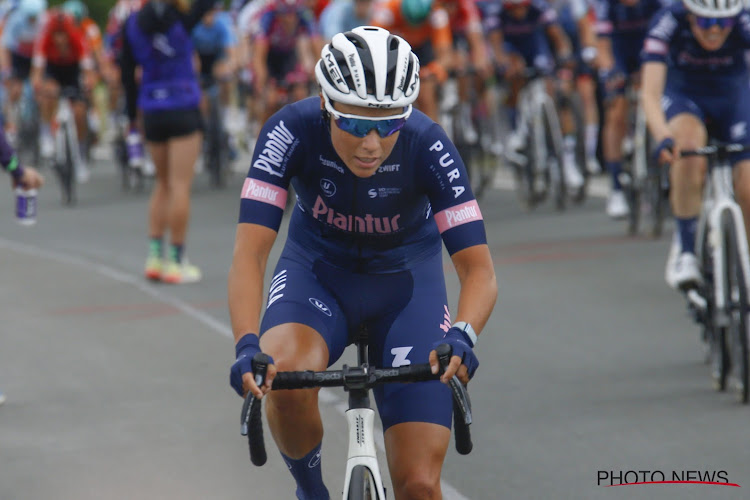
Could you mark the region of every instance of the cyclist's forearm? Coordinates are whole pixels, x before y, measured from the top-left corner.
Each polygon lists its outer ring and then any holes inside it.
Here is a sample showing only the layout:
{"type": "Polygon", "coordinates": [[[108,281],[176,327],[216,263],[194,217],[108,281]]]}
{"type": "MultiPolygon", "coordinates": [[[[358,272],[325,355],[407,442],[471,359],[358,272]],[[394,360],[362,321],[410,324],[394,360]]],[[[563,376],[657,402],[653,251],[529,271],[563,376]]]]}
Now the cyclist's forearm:
{"type": "Polygon", "coordinates": [[[260,317],[263,300],[263,282],[268,258],[277,234],[275,230],[259,225],[242,223],[238,225],[232,263],[228,280],[228,291],[230,315],[235,341],[239,340],[242,336],[248,333],[259,333],[260,317]]]}
{"type": "Polygon", "coordinates": [[[260,316],[263,299],[263,278],[265,266],[265,262],[258,259],[250,259],[238,258],[236,254],[229,273],[228,286],[229,308],[233,333],[236,342],[244,335],[248,333],[259,333],[260,316]]]}
{"type": "Polygon", "coordinates": [[[498,291],[496,278],[488,246],[484,245],[478,245],[457,252],[452,258],[461,284],[458,302],[458,307],[453,322],[464,321],[471,324],[477,335],[481,332],[489,318],[496,302],[498,291]]]}
{"type": "Polygon", "coordinates": [[[644,110],[648,127],[655,139],[659,141],[671,135],[661,103],[666,77],[667,68],[664,63],[648,62],[643,65],[642,71],[643,81],[641,90],[644,110]]]}

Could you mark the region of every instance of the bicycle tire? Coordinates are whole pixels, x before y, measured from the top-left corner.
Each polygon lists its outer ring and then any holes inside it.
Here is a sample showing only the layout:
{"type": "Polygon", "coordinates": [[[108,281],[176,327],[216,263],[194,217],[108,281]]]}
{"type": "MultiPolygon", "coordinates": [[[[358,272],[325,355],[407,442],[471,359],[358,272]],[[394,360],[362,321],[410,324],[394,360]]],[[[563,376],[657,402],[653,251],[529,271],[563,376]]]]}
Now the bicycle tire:
{"type": "Polygon", "coordinates": [[[580,205],[586,200],[590,175],[586,167],[586,147],[585,126],[586,126],[582,100],[578,92],[574,92],[570,99],[570,104],[575,126],[576,145],[575,150],[576,167],[581,175],[584,181],[583,185],[570,197],[572,203],[576,205],[580,205]]]}
{"type": "MultiPolygon", "coordinates": [[[[555,206],[557,210],[561,211],[565,210],[567,202],[567,189],[563,164],[562,131],[558,130],[559,136],[556,141],[553,129],[553,122],[552,113],[557,113],[553,108],[551,112],[546,105],[543,109],[544,115],[544,123],[545,129],[544,136],[547,143],[547,163],[546,174],[548,185],[548,189],[551,188],[554,195],[555,206]],[[552,174],[552,166],[557,167],[556,178],[552,174]]],[[[559,116],[555,121],[559,130],[559,116]]]]}
{"type": "Polygon", "coordinates": [[[703,281],[699,288],[699,292],[705,301],[707,307],[697,317],[698,322],[702,325],[701,339],[708,348],[704,361],[711,366],[713,376],[713,348],[716,344],[714,341],[715,332],[714,325],[714,307],[715,303],[714,290],[713,264],[709,245],[708,232],[708,226],[703,228],[699,249],[701,274],[703,281]]]}
{"type": "Polygon", "coordinates": [[[71,147],[67,138],[68,134],[67,130],[68,124],[62,123],[57,133],[63,134],[64,139],[64,157],[61,162],[56,158],[54,162],[54,167],[61,185],[62,203],[69,206],[75,205],[75,178],[71,147]]]}
{"type": "Polygon", "coordinates": [[[375,482],[371,472],[365,465],[357,465],[352,469],[348,491],[347,500],[378,500],[378,496],[377,491],[374,487],[375,482]]]}
{"type": "Polygon", "coordinates": [[[722,215],[721,221],[724,238],[725,275],[724,288],[728,316],[730,320],[728,329],[730,333],[729,341],[731,346],[731,360],[733,385],[738,401],[744,404],[748,404],[748,340],[747,323],[748,305],[746,284],[737,241],[737,229],[731,212],[725,211],[722,215]]]}

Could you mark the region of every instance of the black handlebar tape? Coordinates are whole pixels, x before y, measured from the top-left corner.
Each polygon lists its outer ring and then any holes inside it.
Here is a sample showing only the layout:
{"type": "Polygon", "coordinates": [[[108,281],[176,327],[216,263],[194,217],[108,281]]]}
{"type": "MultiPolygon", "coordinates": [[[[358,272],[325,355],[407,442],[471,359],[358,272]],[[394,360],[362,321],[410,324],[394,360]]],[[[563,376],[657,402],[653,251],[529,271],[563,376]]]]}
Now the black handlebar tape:
{"type": "Polygon", "coordinates": [[[453,414],[455,433],[455,444],[457,452],[462,455],[467,455],[473,450],[473,444],[471,438],[470,426],[464,422],[462,417],[463,417],[460,407],[456,400],[454,398],[453,405],[453,414]]]}
{"type": "Polygon", "coordinates": [[[252,396],[252,400],[250,404],[248,443],[251,462],[256,466],[261,466],[265,464],[267,460],[267,455],[264,442],[261,411],[262,401],[252,396]]]}

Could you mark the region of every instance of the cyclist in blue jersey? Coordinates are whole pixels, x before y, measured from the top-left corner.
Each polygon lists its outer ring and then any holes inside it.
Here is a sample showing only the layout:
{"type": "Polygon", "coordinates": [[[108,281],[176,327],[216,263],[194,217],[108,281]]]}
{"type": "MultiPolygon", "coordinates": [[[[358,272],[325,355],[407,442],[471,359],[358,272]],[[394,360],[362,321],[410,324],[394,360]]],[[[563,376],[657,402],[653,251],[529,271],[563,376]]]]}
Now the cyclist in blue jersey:
{"type": "Polygon", "coordinates": [[[2,29],[0,64],[0,73],[7,86],[7,109],[11,112],[6,114],[13,117],[12,126],[17,126],[15,119],[17,105],[22,95],[23,85],[29,78],[31,71],[31,65],[35,42],[41,29],[43,15],[47,7],[47,0],[26,0],[10,13],[2,29]]]}
{"type": "Polygon", "coordinates": [[[216,79],[222,80],[230,76],[233,70],[231,52],[237,44],[237,40],[232,30],[231,21],[227,16],[222,15],[223,0],[215,1],[214,7],[204,15],[200,23],[193,28],[191,36],[195,50],[200,60],[200,80],[210,82],[216,79]]]}
{"type": "Polygon", "coordinates": [[[606,208],[606,214],[613,218],[626,217],[629,213],[629,207],[625,198],[620,180],[623,157],[623,141],[626,133],[628,108],[625,92],[628,85],[638,85],[640,62],[639,56],[650,20],[654,14],[662,8],[663,4],[661,0],[597,0],[597,22],[599,69],[599,76],[604,93],[605,105],[605,116],[602,134],[602,149],[605,168],[611,175],[611,189],[606,208]]]}
{"type": "MultiPolygon", "coordinates": [[[[719,141],[746,144],[750,143],[747,129],[750,116],[750,92],[745,54],[750,47],[750,12],[743,9],[742,0],[721,0],[711,3],[700,0],[685,0],[667,7],[656,15],[651,23],[643,48],[643,100],[648,125],[657,143],[661,161],[670,163],[670,200],[676,223],[675,239],[664,276],[671,287],[684,289],[699,283],[701,279],[699,264],[694,252],[697,222],[701,207],[702,187],[706,173],[705,159],[700,157],[680,158],[673,152],[705,146],[709,133],[719,141]]],[[[746,227],[750,227],[750,151],[733,155],[735,193],[742,210],[746,227]]]]}
{"type": "Polygon", "coordinates": [[[333,36],[338,33],[350,30],[358,26],[367,25],[372,17],[374,0],[332,0],[325,8],[321,14],[319,22],[322,38],[329,42],[333,36]]]}
{"type": "MultiPolygon", "coordinates": [[[[442,382],[456,373],[467,384],[479,364],[472,348],[494,305],[498,291],[482,218],[460,156],[440,126],[412,107],[419,91],[419,63],[407,42],[381,28],[362,27],[337,35],[324,48],[315,70],[322,94],[284,107],[264,125],[242,193],[233,261],[229,276],[229,304],[238,357],[231,370],[230,383],[239,394],[268,395],[268,421],[278,446],[296,482],[298,499],[328,500],[318,460],[323,432],[316,390],[268,392],[277,370],[322,370],[336,361],[351,341],[348,333],[364,323],[369,331],[371,364],[389,367],[429,361],[438,372],[434,347],[444,341],[452,345],[454,356],[442,382]],[[284,250],[276,266],[262,321],[263,281],[267,259],[279,228],[291,182],[297,195],[284,250]],[[456,323],[451,324],[442,267],[443,242],[451,256],[461,284],[456,323]],[[261,349],[275,360],[263,387],[256,387],[251,374],[251,357],[261,349]]],[[[451,393],[445,385],[435,381],[384,387],[374,391],[384,429],[386,450],[396,499],[440,499],[440,473],[450,437],[451,393]]]]}
{"type": "MultiPolygon", "coordinates": [[[[570,66],[573,62],[572,48],[569,40],[557,19],[557,12],[544,0],[502,0],[499,6],[485,20],[485,27],[489,32],[489,39],[493,49],[497,65],[505,70],[505,76],[510,82],[510,92],[508,103],[511,124],[514,128],[507,141],[510,151],[519,151],[525,146],[528,132],[528,125],[522,116],[517,120],[516,105],[519,94],[526,82],[524,71],[527,67],[536,69],[542,75],[551,76],[555,70],[555,61],[550,43],[561,66],[570,66]]],[[[576,164],[575,157],[576,140],[572,119],[560,123],[566,125],[562,131],[565,137],[563,157],[563,166],[566,184],[575,191],[583,186],[584,180],[576,164]]],[[[555,90],[550,77],[547,90],[551,93],[555,90]]]]}
{"type": "Polygon", "coordinates": [[[182,0],[151,0],[139,11],[131,15],[123,26],[123,46],[121,56],[121,70],[131,128],[130,136],[137,138],[136,117],[138,107],[142,111],[145,135],[156,170],[149,210],[149,253],[145,268],[145,277],[175,284],[195,282],[201,279],[200,270],[183,258],[190,208],[190,190],[194,172],[194,166],[200,150],[202,138],[202,121],[199,109],[200,89],[193,65],[193,48],[189,34],[206,12],[214,6],[214,0],[196,0],[189,9],[182,0]],[[171,241],[167,258],[163,259],[163,239],[168,229],[171,241]],[[140,86],[136,85],[135,74],[137,65],[142,68],[140,86]]]}

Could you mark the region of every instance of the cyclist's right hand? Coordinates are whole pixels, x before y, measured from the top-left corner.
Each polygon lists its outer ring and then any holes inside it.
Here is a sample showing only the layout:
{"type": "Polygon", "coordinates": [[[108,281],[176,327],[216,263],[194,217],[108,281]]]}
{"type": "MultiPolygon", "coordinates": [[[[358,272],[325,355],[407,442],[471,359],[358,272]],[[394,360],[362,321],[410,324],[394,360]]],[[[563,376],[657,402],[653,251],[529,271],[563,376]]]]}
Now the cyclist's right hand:
{"type": "Polygon", "coordinates": [[[236,352],[236,360],[232,366],[230,372],[230,384],[241,397],[245,397],[248,392],[252,392],[256,397],[261,398],[271,389],[272,382],[276,372],[273,359],[269,356],[270,361],[267,370],[266,376],[262,387],[258,387],[255,381],[253,371],[253,358],[257,352],[261,352],[259,344],[259,336],[252,333],[247,333],[237,343],[235,348],[236,352]]]}
{"type": "Polygon", "coordinates": [[[479,365],[479,361],[473,351],[473,347],[471,341],[466,334],[459,328],[454,326],[450,328],[444,337],[434,342],[429,357],[429,362],[432,368],[433,373],[437,374],[439,369],[437,353],[435,349],[441,344],[449,344],[452,349],[452,354],[450,363],[439,380],[447,384],[454,375],[457,375],[464,385],[473,377],[479,365]]]}
{"type": "Polygon", "coordinates": [[[653,156],[659,165],[669,164],[674,161],[674,138],[667,136],[661,140],[653,152],[653,156]]]}

